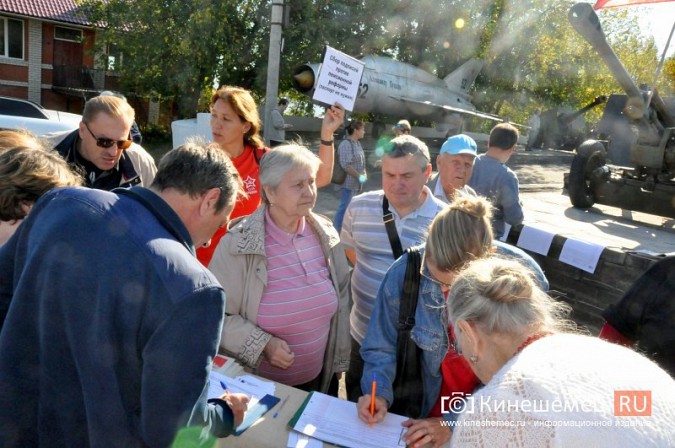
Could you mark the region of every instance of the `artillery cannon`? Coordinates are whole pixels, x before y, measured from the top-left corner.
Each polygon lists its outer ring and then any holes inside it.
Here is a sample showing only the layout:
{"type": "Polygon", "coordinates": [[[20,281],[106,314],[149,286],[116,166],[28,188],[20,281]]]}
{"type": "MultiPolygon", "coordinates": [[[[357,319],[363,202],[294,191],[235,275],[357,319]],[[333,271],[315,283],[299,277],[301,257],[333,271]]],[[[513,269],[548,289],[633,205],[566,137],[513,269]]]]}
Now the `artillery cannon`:
{"type": "Polygon", "coordinates": [[[666,104],[657,91],[653,91],[651,101],[647,103],[650,92],[637,87],[606,40],[598,19],[591,5],[587,3],[578,3],[570,9],[568,17],[574,29],[586,39],[602,58],[626,94],[613,94],[609,98],[598,128],[603,140],[587,140],[579,145],[571,165],[567,186],[573,207],[587,208],[596,203],[675,218],[675,103],[666,104]]]}
{"type": "MultiPolygon", "coordinates": [[[[540,134],[537,139],[544,142],[544,147],[567,150],[572,150],[585,140],[586,132],[586,122],[578,118],[593,108],[607,101],[607,97],[603,95],[597,97],[590,103],[576,111],[570,112],[564,111],[557,108],[544,111],[541,115],[540,134]]],[[[535,146],[539,146],[537,142],[534,142],[535,146]]]]}

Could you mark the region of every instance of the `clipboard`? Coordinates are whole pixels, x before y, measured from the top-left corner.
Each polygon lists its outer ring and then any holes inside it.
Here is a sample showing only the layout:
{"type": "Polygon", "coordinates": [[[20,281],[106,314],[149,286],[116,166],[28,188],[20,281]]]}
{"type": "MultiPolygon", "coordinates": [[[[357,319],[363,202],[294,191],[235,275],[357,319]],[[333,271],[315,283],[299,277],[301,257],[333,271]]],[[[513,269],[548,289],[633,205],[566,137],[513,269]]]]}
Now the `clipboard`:
{"type": "Polygon", "coordinates": [[[252,408],[247,410],[244,419],[240,425],[235,428],[233,435],[235,436],[239,436],[260,419],[262,416],[280,402],[280,398],[267,394],[255,404],[252,408]]]}
{"type": "Polygon", "coordinates": [[[288,423],[288,425],[291,429],[295,429],[294,427],[296,426],[300,417],[303,413],[307,406],[314,392],[312,391],[313,392],[309,392],[307,396],[301,405],[288,423]]]}
{"type": "Polygon", "coordinates": [[[389,413],[385,417],[384,421],[372,427],[361,421],[358,417],[355,403],[330,396],[317,392],[310,392],[302,404],[288,423],[289,427],[298,432],[335,445],[348,448],[378,448],[389,447],[393,448],[406,446],[402,439],[407,429],[400,424],[407,419],[407,417],[389,413]]]}

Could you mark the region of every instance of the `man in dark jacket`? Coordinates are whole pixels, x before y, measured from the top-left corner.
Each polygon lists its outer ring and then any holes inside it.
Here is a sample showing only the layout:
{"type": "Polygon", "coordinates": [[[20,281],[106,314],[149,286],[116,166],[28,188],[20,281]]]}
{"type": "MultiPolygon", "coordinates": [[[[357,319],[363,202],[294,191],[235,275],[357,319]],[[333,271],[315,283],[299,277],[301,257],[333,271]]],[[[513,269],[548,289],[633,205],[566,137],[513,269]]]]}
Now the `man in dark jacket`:
{"type": "Polygon", "coordinates": [[[118,187],[150,186],[156,173],[156,167],[152,156],[132,140],[131,129],[134,120],[135,112],[125,99],[114,96],[105,95],[92,98],[86,102],[78,130],[53,133],[46,136],[50,143],[75,170],[80,172],[85,179],[85,186],[108,191],[118,187]]]}
{"type": "Polygon", "coordinates": [[[207,401],[209,369],[217,350],[223,319],[225,295],[216,278],[195,259],[195,246],[207,245],[216,229],[227,224],[242,183],[224,151],[194,144],[174,149],[163,158],[151,188],[137,187],[110,192],[83,188],[58,188],[41,197],[13,237],[0,250],[0,311],[7,315],[0,333],[0,447],[63,446],[169,446],[180,431],[181,437],[196,430],[200,442],[228,435],[243,416],[247,397],[227,394],[207,401]]]}
{"type": "Polygon", "coordinates": [[[606,321],[599,334],[601,338],[630,347],[634,347],[654,361],[675,378],[675,256],[670,256],[659,260],[640,276],[618,302],[609,306],[602,314],[606,321]]]}

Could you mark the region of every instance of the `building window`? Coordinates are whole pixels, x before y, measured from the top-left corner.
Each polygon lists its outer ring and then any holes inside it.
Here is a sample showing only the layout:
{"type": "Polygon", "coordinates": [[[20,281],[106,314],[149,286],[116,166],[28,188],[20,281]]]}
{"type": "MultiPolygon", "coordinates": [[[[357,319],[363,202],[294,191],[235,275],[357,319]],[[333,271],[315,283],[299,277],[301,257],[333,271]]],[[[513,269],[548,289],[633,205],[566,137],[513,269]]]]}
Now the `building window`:
{"type": "Polygon", "coordinates": [[[119,70],[122,65],[123,61],[123,55],[122,53],[115,44],[108,45],[107,58],[108,63],[107,64],[107,71],[114,71],[119,70]]]}
{"type": "Polygon", "coordinates": [[[70,41],[75,42],[82,42],[82,30],[78,29],[61,27],[57,26],[55,28],[55,33],[54,38],[58,40],[70,41]]]}
{"type": "Polygon", "coordinates": [[[5,57],[23,59],[24,35],[23,25],[24,21],[20,20],[0,17],[0,57],[5,57]]]}

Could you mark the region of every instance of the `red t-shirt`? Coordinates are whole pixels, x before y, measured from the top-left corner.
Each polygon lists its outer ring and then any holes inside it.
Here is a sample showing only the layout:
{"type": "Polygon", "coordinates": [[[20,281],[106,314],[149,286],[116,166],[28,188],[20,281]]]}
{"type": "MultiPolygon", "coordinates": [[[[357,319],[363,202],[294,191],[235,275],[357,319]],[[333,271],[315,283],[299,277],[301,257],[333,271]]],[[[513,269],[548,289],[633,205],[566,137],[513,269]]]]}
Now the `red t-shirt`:
{"type": "MultiPolygon", "coordinates": [[[[231,219],[243,216],[249,215],[254,212],[261,202],[259,178],[259,166],[254,153],[255,149],[251,146],[246,145],[241,155],[231,160],[240,175],[244,185],[244,190],[247,194],[249,198],[242,200],[238,200],[231,215],[231,219]]],[[[226,228],[219,228],[212,237],[210,246],[197,248],[197,258],[203,265],[208,267],[214,252],[220,240],[226,234],[226,228]]],[[[258,152],[261,156],[264,152],[259,149],[258,152]]]]}
{"type": "Polygon", "coordinates": [[[448,330],[448,335],[450,343],[449,349],[441,364],[441,371],[443,379],[439,398],[429,414],[429,417],[438,417],[442,416],[441,409],[441,397],[451,397],[452,393],[461,392],[468,395],[472,393],[480,381],[473,372],[469,364],[463,356],[456,353],[452,347],[454,336],[451,325],[448,330]]]}

